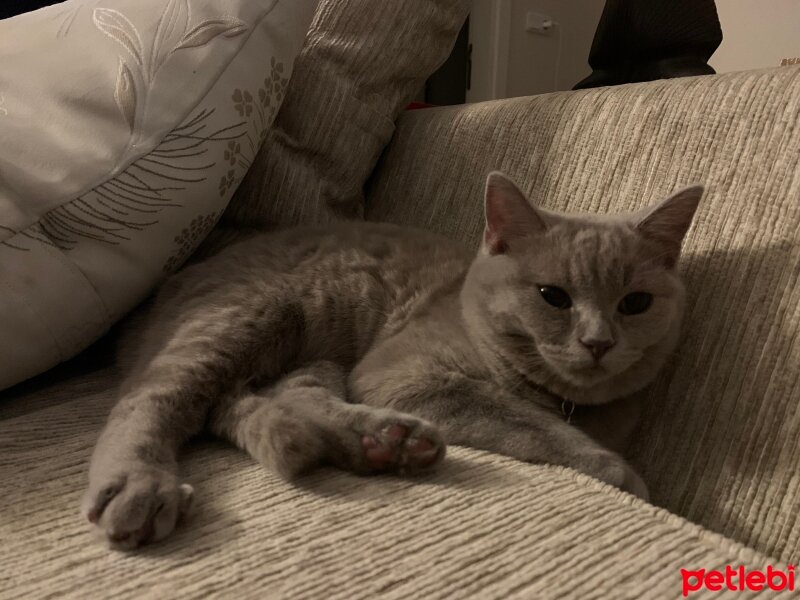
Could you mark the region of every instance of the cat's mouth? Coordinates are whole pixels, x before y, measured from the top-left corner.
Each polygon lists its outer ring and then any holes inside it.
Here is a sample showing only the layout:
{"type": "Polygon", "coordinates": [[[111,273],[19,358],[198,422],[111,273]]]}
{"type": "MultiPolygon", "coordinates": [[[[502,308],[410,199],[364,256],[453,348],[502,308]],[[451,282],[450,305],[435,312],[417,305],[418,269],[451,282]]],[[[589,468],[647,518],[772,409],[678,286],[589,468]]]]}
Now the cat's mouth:
{"type": "Polygon", "coordinates": [[[590,387],[606,380],[615,374],[601,364],[597,363],[592,363],[586,366],[570,369],[571,378],[568,378],[568,382],[579,385],[582,387],[590,387]]]}
{"type": "Polygon", "coordinates": [[[618,374],[619,370],[615,369],[605,361],[581,361],[571,360],[567,361],[550,359],[546,356],[542,356],[551,368],[564,382],[574,386],[587,388],[597,385],[606,381],[618,374]]]}
{"type": "Polygon", "coordinates": [[[566,383],[578,387],[588,388],[604,382],[625,370],[628,365],[620,365],[618,361],[609,361],[607,356],[598,361],[590,359],[580,360],[564,346],[560,345],[538,344],[528,335],[521,334],[517,332],[505,332],[506,342],[512,344],[518,356],[537,357],[530,366],[532,370],[536,370],[534,365],[537,361],[541,370],[541,361],[545,363],[551,372],[566,383]]]}
{"type": "Polygon", "coordinates": [[[628,352],[625,356],[611,357],[605,357],[599,361],[588,360],[568,363],[565,367],[565,381],[581,387],[590,387],[607,381],[621,374],[634,366],[640,356],[628,352]]]}

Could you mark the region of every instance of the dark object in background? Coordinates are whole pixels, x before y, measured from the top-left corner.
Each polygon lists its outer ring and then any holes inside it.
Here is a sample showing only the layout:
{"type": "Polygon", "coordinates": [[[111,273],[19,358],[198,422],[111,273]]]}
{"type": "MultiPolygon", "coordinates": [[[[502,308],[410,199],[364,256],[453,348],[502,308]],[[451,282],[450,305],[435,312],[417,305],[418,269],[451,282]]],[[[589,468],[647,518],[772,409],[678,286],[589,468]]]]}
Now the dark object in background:
{"type": "Polygon", "coordinates": [[[466,100],[466,92],[469,88],[469,78],[471,67],[470,61],[471,47],[469,43],[469,16],[460,31],[448,58],[430,78],[426,81],[424,97],[425,102],[432,105],[446,105],[463,104],[466,100]]]}
{"type": "Polygon", "coordinates": [[[722,40],[722,32],[714,0],[607,0],[596,32],[588,60],[594,72],[572,88],[580,89],[659,79],[716,73],[707,62],[722,40]]]}
{"type": "Polygon", "coordinates": [[[0,19],[3,19],[51,5],[60,3],[64,0],[0,0],[0,19]]]}

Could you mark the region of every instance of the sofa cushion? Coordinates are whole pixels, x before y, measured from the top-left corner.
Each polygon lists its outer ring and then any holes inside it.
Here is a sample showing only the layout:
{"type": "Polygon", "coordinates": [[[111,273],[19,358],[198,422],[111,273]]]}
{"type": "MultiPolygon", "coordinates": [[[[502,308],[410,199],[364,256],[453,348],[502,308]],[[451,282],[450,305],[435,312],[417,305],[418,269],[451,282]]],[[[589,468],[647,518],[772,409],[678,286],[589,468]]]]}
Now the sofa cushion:
{"type": "Polygon", "coordinates": [[[73,355],[99,337],[116,320],[138,303],[162,277],[177,268],[215,223],[253,159],[283,98],[286,82],[315,8],[316,0],[117,0],[110,8],[73,0],[0,22],[0,290],[0,389],[35,374],[73,355]]]}
{"type": "MultiPolygon", "coordinates": [[[[766,564],[783,570],[784,565],[572,470],[531,465],[485,452],[454,447],[436,473],[410,479],[388,476],[365,477],[324,469],[289,485],[242,453],[220,442],[202,441],[187,452],[184,474],[197,490],[194,514],[167,541],[129,553],[114,552],[90,533],[90,527],[78,513],[90,452],[111,405],[118,376],[111,368],[73,376],[83,368],[73,364],[59,370],[71,376],[69,380],[52,373],[0,395],[0,476],[4,491],[0,536],[3,541],[0,598],[88,597],[141,598],[428,598],[678,598],[682,589],[681,569],[764,568],[766,564]]],[[[716,598],[719,592],[693,592],[692,598],[716,598]]]]}
{"type": "Polygon", "coordinates": [[[800,561],[800,231],[800,66],[680,79],[413,112],[404,115],[367,193],[367,218],[424,226],[464,239],[476,248],[482,228],[482,191],[486,172],[498,168],[513,176],[531,197],[548,209],[603,212],[637,209],[689,183],[704,183],[707,190],[686,241],[682,270],[688,286],[688,303],[682,343],[656,383],[641,397],[646,412],[631,454],[643,473],[656,503],[719,532],[786,560],[800,561]]]}
{"type": "Polygon", "coordinates": [[[322,0],[316,14],[287,91],[287,101],[278,114],[274,128],[223,217],[223,224],[240,231],[243,227],[320,222],[343,217],[360,217],[363,212],[363,186],[394,130],[394,121],[404,106],[424,89],[424,82],[448,56],[468,11],[469,3],[464,0],[405,0],[401,2],[377,2],[373,0],[322,0]]]}

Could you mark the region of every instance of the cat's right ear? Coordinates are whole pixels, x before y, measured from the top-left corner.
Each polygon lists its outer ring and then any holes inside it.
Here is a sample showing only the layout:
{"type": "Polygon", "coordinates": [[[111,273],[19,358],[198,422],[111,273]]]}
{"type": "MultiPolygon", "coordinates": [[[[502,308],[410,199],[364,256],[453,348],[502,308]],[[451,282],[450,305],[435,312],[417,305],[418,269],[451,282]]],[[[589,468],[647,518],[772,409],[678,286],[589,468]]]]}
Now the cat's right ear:
{"type": "Polygon", "coordinates": [[[485,227],[483,248],[485,252],[491,255],[503,254],[508,251],[509,244],[517,239],[537,233],[542,232],[546,229],[546,225],[540,214],[530,203],[514,182],[502,173],[495,171],[488,175],[485,192],[485,227]]]}
{"type": "Polygon", "coordinates": [[[663,262],[667,268],[673,268],[677,262],[683,240],[691,224],[704,190],[703,186],[695,185],[678,191],[663,201],[652,207],[644,209],[635,215],[635,227],[644,236],[660,245],[663,250],[663,262]]]}

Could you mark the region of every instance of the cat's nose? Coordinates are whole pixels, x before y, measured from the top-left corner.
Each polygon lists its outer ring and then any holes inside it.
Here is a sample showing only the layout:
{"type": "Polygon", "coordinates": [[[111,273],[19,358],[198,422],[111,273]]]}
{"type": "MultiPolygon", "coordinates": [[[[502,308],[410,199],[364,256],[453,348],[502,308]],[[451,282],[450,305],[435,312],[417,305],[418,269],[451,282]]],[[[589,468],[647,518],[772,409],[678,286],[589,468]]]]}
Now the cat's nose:
{"type": "Polygon", "coordinates": [[[580,339],[581,344],[589,350],[596,361],[599,361],[615,344],[614,340],[609,339],[605,340],[601,340],[588,338],[588,339],[580,339]]]}

